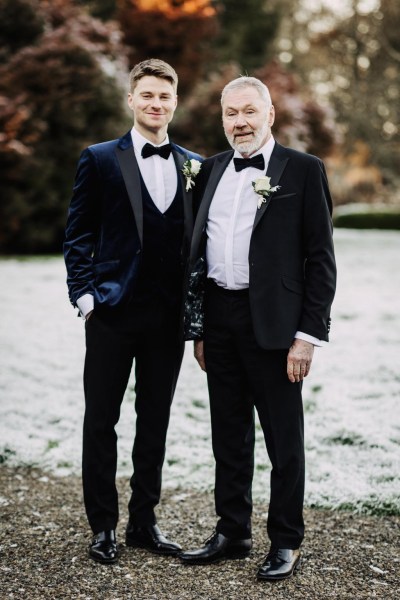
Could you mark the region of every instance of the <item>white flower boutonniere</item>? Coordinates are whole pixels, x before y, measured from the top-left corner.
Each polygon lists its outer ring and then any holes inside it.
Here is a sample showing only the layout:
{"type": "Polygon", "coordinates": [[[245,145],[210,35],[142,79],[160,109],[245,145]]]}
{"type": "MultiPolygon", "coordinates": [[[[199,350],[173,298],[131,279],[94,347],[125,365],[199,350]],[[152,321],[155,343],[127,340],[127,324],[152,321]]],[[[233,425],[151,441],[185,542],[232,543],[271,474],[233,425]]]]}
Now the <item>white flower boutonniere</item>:
{"type": "Polygon", "coordinates": [[[259,210],[264,202],[266,202],[266,198],[272,193],[277,191],[281,186],[271,186],[270,181],[270,177],[265,176],[259,178],[252,182],[252,185],[256,193],[261,196],[258,201],[257,206],[259,210]]]}
{"type": "Polygon", "coordinates": [[[201,166],[201,162],[195,159],[191,159],[187,158],[187,160],[183,163],[182,172],[185,177],[186,181],[186,191],[189,191],[195,184],[194,179],[198,174],[200,170],[201,166]]]}

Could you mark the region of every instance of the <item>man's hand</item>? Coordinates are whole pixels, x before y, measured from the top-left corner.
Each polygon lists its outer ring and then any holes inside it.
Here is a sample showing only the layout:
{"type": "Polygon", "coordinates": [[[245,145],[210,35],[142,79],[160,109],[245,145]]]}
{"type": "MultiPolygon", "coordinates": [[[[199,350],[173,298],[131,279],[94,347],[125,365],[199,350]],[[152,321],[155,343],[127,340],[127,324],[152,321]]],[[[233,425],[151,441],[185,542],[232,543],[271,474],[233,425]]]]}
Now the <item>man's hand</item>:
{"type": "Polygon", "coordinates": [[[314,345],[308,342],[300,339],[295,339],[289,351],[287,359],[287,372],[289,380],[293,383],[302,381],[308,374],[310,370],[314,351],[314,345]]]}
{"type": "Polygon", "coordinates": [[[204,357],[204,344],[202,340],[197,340],[195,341],[194,342],[194,356],[202,370],[206,372],[206,367],[204,357]]]}

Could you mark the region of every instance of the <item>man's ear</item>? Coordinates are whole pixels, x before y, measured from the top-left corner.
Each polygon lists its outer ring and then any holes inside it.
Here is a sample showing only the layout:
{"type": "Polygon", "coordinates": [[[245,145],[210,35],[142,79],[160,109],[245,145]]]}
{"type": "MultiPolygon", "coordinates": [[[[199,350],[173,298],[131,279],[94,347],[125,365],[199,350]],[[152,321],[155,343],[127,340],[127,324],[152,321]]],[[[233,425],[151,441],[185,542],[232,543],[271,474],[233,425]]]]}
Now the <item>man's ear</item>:
{"type": "Polygon", "coordinates": [[[269,111],[268,122],[269,127],[272,127],[273,123],[274,125],[275,117],[275,110],[273,105],[271,105],[271,107],[269,111]]]}
{"type": "Polygon", "coordinates": [[[133,110],[132,107],[133,98],[132,93],[129,92],[128,95],[128,101],[127,99],[128,107],[132,110],[133,110]]]}

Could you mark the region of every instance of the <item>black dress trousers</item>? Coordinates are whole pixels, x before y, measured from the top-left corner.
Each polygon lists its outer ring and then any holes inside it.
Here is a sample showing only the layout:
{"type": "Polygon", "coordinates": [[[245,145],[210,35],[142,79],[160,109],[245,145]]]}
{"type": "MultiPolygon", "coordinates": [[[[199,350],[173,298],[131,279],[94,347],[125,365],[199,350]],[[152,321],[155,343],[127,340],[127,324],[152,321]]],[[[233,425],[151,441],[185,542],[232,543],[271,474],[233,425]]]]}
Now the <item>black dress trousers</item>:
{"type": "Polygon", "coordinates": [[[228,537],[237,538],[250,537],[252,505],[251,491],[254,465],[254,406],[257,410],[272,468],[270,480],[270,497],[267,528],[272,545],[282,548],[299,548],[304,535],[303,510],[304,486],[304,435],[301,384],[289,382],[286,371],[288,350],[263,350],[255,340],[250,311],[248,290],[230,291],[219,287],[208,280],[205,297],[204,348],[210,398],[213,449],[216,462],[215,502],[218,519],[217,530],[228,537]]]}
{"type": "Polygon", "coordinates": [[[119,419],[121,403],[127,386],[134,358],[135,359],[136,429],[132,455],[133,465],[133,475],[131,480],[132,494],[129,506],[129,516],[132,521],[143,525],[155,522],[154,508],[159,502],[161,487],[161,476],[171,404],[183,356],[184,345],[178,334],[178,310],[149,302],[140,306],[132,306],[116,315],[98,314],[94,311],[86,324],[86,354],[84,374],[85,408],[83,443],[83,485],[85,506],[90,526],[94,533],[115,528],[118,520],[118,498],[115,480],[117,465],[117,438],[115,427],[119,419]]]}

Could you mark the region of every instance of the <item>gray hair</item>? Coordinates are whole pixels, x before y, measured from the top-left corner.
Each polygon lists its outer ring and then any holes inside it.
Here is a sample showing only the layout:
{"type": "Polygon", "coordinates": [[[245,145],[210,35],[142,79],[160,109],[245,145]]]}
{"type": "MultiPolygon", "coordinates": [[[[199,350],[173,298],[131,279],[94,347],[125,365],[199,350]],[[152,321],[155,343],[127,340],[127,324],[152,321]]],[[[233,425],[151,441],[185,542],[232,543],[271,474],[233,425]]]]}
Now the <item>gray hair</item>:
{"type": "Polygon", "coordinates": [[[233,90],[240,89],[248,87],[253,87],[259,92],[260,96],[265,102],[268,108],[272,107],[272,102],[269,90],[267,86],[260,80],[254,77],[245,76],[241,76],[229,82],[223,89],[221,95],[221,105],[223,104],[226,93],[233,90]]]}

